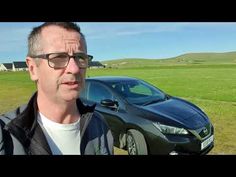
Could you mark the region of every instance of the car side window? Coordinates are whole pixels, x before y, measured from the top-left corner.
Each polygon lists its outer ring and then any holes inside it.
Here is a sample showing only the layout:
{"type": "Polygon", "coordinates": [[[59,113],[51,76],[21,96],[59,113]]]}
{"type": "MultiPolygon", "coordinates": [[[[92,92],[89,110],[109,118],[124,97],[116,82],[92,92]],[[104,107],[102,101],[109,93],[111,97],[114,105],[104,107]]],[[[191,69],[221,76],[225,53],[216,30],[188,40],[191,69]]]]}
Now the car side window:
{"type": "Polygon", "coordinates": [[[88,93],[88,100],[90,100],[98,103],[102,102],[100,101],[106,99],[111,99],[112,101],[113,97],[110,91],[105,87],[101,84],[100,83],[92,82],[91,82],[88,89],[89,90],[88,93]]]}
{"type": "Polygon", "coordinates": [[[138,85],[131,87],[130,85],[130,92],[133,93],[141,95],[150,96],[152,95],[152,93],[150,89],[146,87],[145,87],[142,85],[138,85]]]}

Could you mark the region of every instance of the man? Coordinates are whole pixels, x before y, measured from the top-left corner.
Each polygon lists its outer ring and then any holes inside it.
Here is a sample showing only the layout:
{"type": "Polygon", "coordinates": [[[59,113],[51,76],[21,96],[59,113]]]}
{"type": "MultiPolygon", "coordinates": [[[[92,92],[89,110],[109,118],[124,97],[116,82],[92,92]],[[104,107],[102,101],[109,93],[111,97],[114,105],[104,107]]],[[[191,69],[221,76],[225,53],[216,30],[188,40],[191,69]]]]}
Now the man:
{"type": "Polygon", "coordinates": [[[92,58],[87,53],[87,48],[85,38],[81,32],[79,27],[75,23],[57,22],[47,22],[33,29],[28,38],[28,54],[26,59],[31,79],[37,84],[37,91],[30,100],[28,105],[21,107],[10,113],[0,116],[0,154],[50,154],[54,155],[69,154],[113,154],[113,138],[107,125],[100,114],[94,111],[95,106],[85,106],[78,98],[80,92],[84,85],[85,79],[86,69],[88,65],[88,60],[92,58]]]}

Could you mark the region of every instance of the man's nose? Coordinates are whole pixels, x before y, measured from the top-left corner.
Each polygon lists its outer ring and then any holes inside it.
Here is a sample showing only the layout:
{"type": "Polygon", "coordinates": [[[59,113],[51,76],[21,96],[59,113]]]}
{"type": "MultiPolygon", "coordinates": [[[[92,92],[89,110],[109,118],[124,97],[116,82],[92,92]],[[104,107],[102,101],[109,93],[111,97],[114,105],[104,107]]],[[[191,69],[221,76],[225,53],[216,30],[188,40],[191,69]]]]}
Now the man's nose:
{"type": "Polygon", "coordinates": [[[71,73],[74,74],[78,73],[80,70],[80,69],[77,62],[76,63],[76,59],[74,57],[70,57],[70,59],[68,65],[66,69],[66,71],[71,73]]]}

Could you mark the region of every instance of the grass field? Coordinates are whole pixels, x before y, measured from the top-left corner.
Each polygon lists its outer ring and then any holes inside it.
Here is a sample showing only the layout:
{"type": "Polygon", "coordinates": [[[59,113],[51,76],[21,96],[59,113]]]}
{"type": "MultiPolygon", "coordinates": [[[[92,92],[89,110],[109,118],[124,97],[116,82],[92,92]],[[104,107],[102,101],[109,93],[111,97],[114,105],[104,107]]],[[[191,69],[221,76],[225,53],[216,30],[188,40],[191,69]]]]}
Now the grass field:
{"type": "MultiPolygon", "coordinates": [[[[214,65],[209,64],[207,65],[196,65],[170,65],[155,67],[151,66],[135,68],[99,69],[88,69],[87,76],[88,77],[103,75],[119,75],[137,77],[149,82],[171,95],[184,98],[194,103],[203,109],[207,113],[215,128],[215,146],[210,154],[236,154],[236,64],[214,65]]],[[[0,114],[10,110],[23,103],[26,103],[36,89],[34,83],[30,81],[28,73],[24,72],[0,72],[0,114]]],[[[125,154],[125,152],[118,149],[115,149],[116,154],[125,154]]]]}

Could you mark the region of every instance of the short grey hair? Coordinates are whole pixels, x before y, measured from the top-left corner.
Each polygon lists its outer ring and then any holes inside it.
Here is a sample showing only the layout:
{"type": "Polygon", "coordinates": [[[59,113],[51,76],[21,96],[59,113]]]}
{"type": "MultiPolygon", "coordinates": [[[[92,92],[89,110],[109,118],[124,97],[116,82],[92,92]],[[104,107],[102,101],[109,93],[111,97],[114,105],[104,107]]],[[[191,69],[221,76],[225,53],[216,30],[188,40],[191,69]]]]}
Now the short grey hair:
{"type": "Polygon", "coordinates": [[[71,31],[75,31],[79,33],[83,39],[85,44],[85,48],[87,51],[87,47],[85,37],[81,31],[79,26],[76,23],[72,22],[46,22],[41,25],[33,28],[33,29],[29,35],[28,38],[28,52],[27,56],[31,56],[38,55],[43,49],[41,43],[41,35],[42,29],[48,26],[57,26],[65,29],[71,31]]]}

